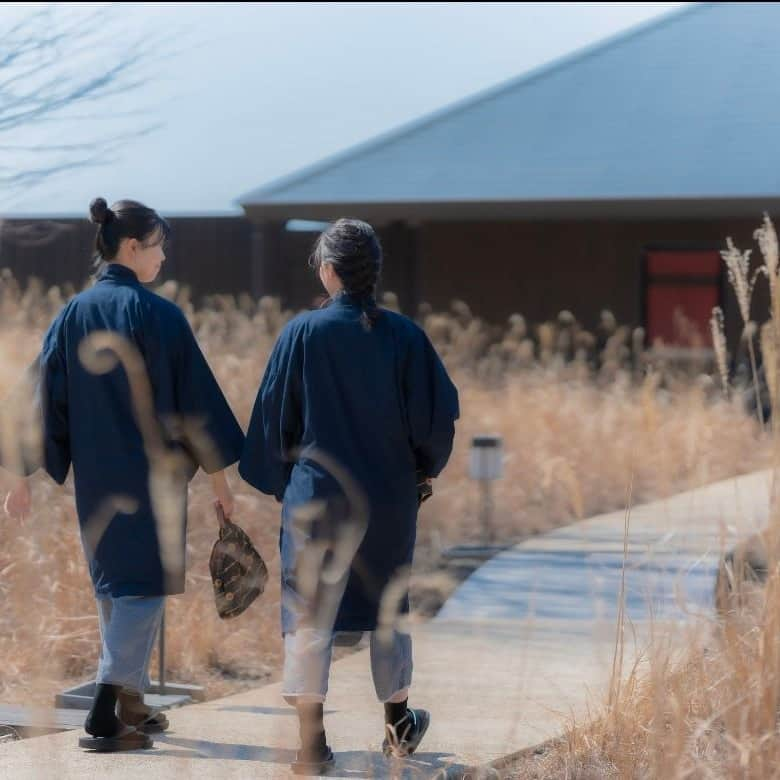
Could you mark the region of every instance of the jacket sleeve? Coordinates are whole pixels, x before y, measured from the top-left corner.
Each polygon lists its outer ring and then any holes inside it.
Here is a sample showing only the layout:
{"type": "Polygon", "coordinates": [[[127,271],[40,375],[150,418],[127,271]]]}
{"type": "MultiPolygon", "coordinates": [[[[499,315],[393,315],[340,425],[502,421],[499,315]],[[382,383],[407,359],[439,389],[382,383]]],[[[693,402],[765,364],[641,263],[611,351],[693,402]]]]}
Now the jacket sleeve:
{"type": "Polygon", "coordinates": [[[37,394],[44,418],[44,467],[51,477],[60,484],[64,483],[70,467],[71,457],[68,406],[68,391],[67,372],[63,354],[59,345],[51,344],[41,355],[40,381],[38,385],[37,394]]]}
{"type": "Polygon", "coordinates": [[[244,480],[263,493],[275,496],[278,501],[282,501],[292,467],[293,450],[299,443],[302,429],[301,410],[302,363],[297,329],[288,325],[281,333],[270,356],[255,402],[239,467],[239,471],[244,480]]]}
{"type": "Polygon", "coordinates": [[[451,454],[454,435],[454,424],[459,416],[459,403],[457,390],[448,375],[445,368],[427,336],[422,330],[416,330],[409,349],[403,372],[403,386],[411,446],[415,456],[417,469],[429,477],[437,477],[446,465],[451,454]]]}
{"type": "Polygon", "coordinates": [[[44,338],[41,351],[3,404],[2,461],[3,468],[22,476],[29,476],[42,467],[59,485],[65,481],[71,464],[71,454],[68,409],[68,388],[67,371],[62,342],[63,313],[53,321],[44,338]]]}
{"type": "Polygon", "coordinates": [[[176,412],[181,422],[181,440],[197,464],[208,473],[217,472],[238,461],[243,447],[244,435],[210,367],[197,342],[189,324],[182,313],[181,339],[177,353],[174,382],[175,386],[176,412]]]}

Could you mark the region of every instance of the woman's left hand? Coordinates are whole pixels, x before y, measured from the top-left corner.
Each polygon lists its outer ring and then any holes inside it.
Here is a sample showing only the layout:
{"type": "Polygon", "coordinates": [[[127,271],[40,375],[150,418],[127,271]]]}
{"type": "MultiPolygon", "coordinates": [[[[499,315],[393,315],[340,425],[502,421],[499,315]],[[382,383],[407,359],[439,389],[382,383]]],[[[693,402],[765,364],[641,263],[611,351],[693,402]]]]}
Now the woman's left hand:
{"type": "Polygon", "coordinates": [[[6,496],[4,504],[4,510],[7,515],[14,520],[23,519],[30,514],[32,499],[30,487],[27,479],[21,478],[6,496]]]}

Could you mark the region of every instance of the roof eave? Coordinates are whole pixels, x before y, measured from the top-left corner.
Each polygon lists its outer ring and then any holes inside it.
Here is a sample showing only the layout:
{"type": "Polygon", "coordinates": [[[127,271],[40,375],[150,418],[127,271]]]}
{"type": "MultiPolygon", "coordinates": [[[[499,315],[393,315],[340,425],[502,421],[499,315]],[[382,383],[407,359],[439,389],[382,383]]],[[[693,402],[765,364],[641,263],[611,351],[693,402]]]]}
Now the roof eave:
{"type": "Polygon", "coordinates": [[[773,212],[780,209],[780,194],[743,197],[638,198],[489,201],[426,201],[364,202],[355,201],[300,203],[255,203],[245,205],[245,212],[250,219],[260,222],[275,222],[296,219],[330,221],[343,216],[356,216],[378,224],[396,221],[415,223],[425,221],[526,220],[596,219],[651,219],[739,217],[759,217],[765,211],[773,212]]]}

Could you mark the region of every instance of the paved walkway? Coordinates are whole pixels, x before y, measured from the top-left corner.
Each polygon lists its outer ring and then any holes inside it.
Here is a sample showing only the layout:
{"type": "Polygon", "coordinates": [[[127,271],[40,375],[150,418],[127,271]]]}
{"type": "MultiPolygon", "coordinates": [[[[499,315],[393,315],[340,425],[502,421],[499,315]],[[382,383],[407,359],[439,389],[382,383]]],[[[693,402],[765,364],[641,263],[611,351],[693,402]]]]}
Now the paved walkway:
{"type": "MultiPolygon", "coordinates": [[[[456,777],[458,768],[488,761],[556,735],[567,717],[586,715],[587,707],[604,692],[611,668],[615,619],[623,560],[624,512],[596,517],[525,542],[493,559],[471,576],[452,597],[436,619],[415,631],[415,680],[412,701],[433,711],[433,722],[420,754],[402,765],[392,765],[381,756],[382,711],[375,701],[369,675],[367,651],[353,654],[333,665],[325,725],[338,762],[333,778],[428,777],[448,767],[456,777]]],[[[286,778],[296,743],[296,719],[281,698],[279,684],[270,686],[173,711],[171,732],[157,739],[153,750],[130,754],[94,755],[79,751],[73,731],[0,746],[0,778],[80,778],[286,778]]],[[[762,473],[729,480],[637,508],[631,512],[626,587],[627,614],[639,638],[648,626],[651,608],[660,623],[683,621],[711,610],[714,573],[721,548],[766,523],[770,475],[762,473]]]]}

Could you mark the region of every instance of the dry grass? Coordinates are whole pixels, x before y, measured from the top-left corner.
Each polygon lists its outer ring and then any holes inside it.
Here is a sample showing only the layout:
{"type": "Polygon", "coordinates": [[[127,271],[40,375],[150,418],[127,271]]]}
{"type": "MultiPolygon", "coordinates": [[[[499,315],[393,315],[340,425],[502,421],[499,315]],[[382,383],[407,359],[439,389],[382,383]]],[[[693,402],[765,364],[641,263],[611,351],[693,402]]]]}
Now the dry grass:
{"type": "Polygon", "coordinates": [[[780,579],[774,574],[765,597],[763,593],[748,615],[731,616],[723,626],[692,626],[672,644],[668,638],[655,640],[621,687],[619,696],[591,723],[570,723],[561,738],[517,757],[501,776],[515,779],[584,780],[588,778],[739,778],[762,780],[780,775],[780,735],[776,726],[780,701],[780,614],[775,606],[780,595],[780,579]]]}
{"type": "MultiPolygon", "coordinates": [[[[656,372],[641,380],[647,359],[635,348],[642,336],[619,328],[606,312],[597,333],[587,333],[566,313],[530,332],[518,314],[503,328],[492,328],[471,315],[466,304],[456,303],[449,313],[421,312],[424,323],[460,387],[462,411],[453,459],[421,514],[419,570],[429,571],[441,546],[478,539],[477,492],[467,475],[468,447],[472,434],[496,431],[504,436],[507,456],[506,478],[496,486],[495,534],[507,542],[622,505],[629,464],[633,465],[635,500],[642,501],[767,465],[769,448],[755,421],[744,414],[737,400],[728,401],[711,380],[676,378],[656,372]]],[[[52,691],[92,674],[100,645],[94,603],[78,537],[71,483],[61,489],[41,474],[35,477],[33,516],[22,526],[0,518],[0,700],[50,702],[52,691]]],[[[200,474],[191,485],[187,594],[169,600],[168,642],[171,677],[207,684],[210,696],[273,679],[279,668],[278,506],[255,492],[233,474],[238,518],[268,560],[271,573],[270,587],[260,602],[228,627],[217,619],[206,562],[216,534],[208,485],[200,474]]],[[[196,311],[185,292],[169,282],[162,291],[187,310],[202,346],[240,422],[246,425],[266,359],[279,328],[290,315],[270,299],[215,297],[196,311]]],[[[32,286],[22,291],[7,273],[0,278],[0,398],[7,393],[38,349],[42,332],[69,292],[32,286]]]]}

